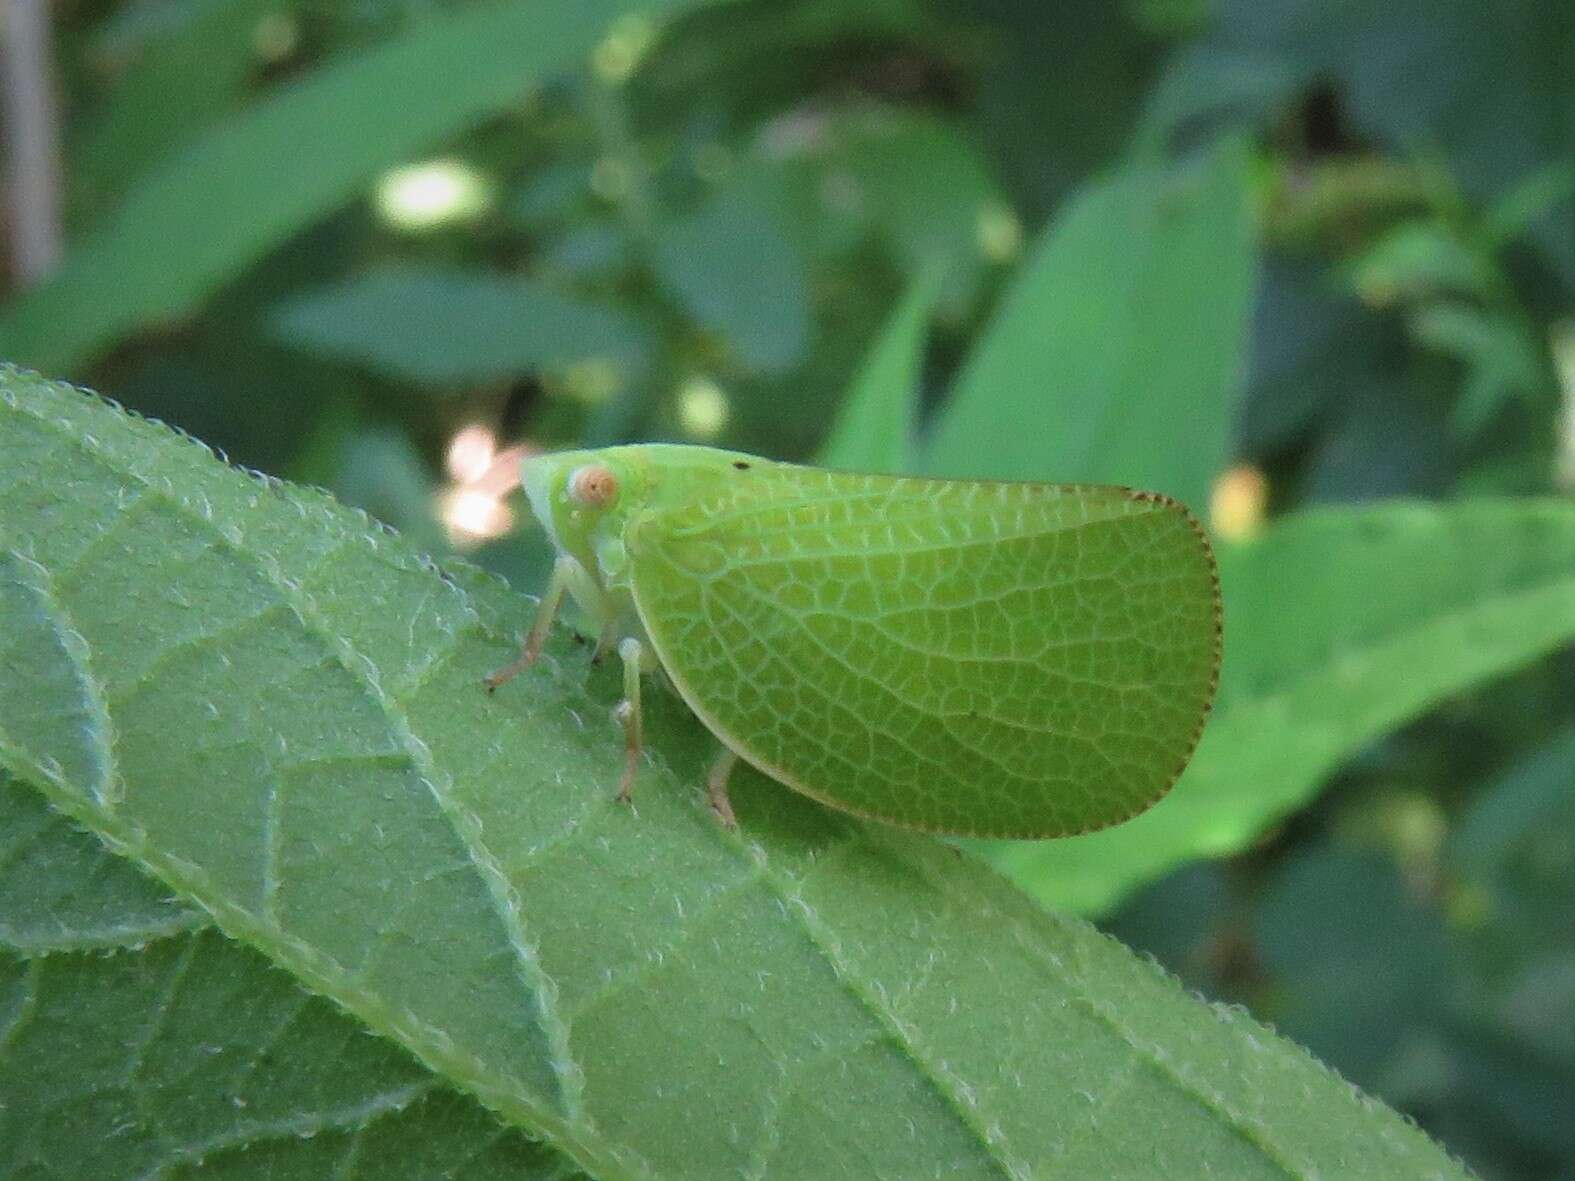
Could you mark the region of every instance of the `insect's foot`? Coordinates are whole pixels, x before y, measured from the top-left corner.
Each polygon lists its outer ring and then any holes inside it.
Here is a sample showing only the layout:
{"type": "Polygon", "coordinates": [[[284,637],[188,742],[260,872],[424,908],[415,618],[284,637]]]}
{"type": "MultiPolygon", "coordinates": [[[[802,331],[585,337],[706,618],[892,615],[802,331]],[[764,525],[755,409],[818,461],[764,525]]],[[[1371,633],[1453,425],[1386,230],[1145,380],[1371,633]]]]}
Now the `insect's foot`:
{"type": "Polygon", "coordinates": [[[635,708],[629,700],[623,700],[613,709],[614,720],[624,728],[626,739],[624,768],[620,780],[617,798],[623,804],[631,803],[632,789],[638,765],[641,748],[638,729],[635,723],[635,708]]]}
{"type": "Polygon", "coordinates": [[[739,825],[730,803],[725,795],[719,798],[713,797],[708,801],[710,807],[714,814],[725,829],[730,832],[738,832],[739,825]]]}
{"type": "Polygon", "coordinates": [[[707,776],[706,791],[708,804],[722,825],[730,832],[737,832],[738,823],[729,798],[728,787],[732,771],[737,761],[737,755],[730,748],[722,747],[707,776]]]}
{"type": "Polygon", "coordinates": [[[484,678],[483,683],[488,693],[494,693],[498,688],[533,666],[540,653],[540,645],[528,639],[520,656],[508,665],[495,671],[484,678]]]}
{"type": "Polygon", "coordinates": [[[620,804],[632,805],[632,791],[635,768],[635,760],[631,758],[626,765],[620,783],[616,798],[620,804]]]}
{"type": "Polygon", "coordinates": [[[486,676],[482,683],[489,694],[495,693],[498,689],[516,676],[520,670],[511,665],[507,668],[498,670],[486,676]]]}
{"type": "Polygon", "coordinates": [[[616,632],[610,627],[604,627],[597,639],[591,655],[590,661],[593,667],[599,667],[615,646],[616,632]]]}

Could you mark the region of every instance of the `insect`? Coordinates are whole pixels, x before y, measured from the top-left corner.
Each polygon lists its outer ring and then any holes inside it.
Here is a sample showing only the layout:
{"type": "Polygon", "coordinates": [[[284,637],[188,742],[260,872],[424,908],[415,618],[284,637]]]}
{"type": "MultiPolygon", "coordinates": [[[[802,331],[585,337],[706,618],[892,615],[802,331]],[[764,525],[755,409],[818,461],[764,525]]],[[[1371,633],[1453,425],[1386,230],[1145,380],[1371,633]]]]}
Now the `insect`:
{"type": "Polygon", "coordinates": [[[633,445],[525,458],[521,478],[531,506],[559,553],[519,660],[486,679],[493,690],[535,661],[567,592],[595,627],[597,658],[616,648],[623,662],[624,696],[615,713],[627,741],[619,798],[629,800],[642,749],[641,676],[659,669],[723,746],[706,785],[710,804],[725,825],[736,826],[726,784],[737,758],[828,806],[901,826],[940,833],[1027,838],[1068,835],[1119,822],[1155,803],[1178,777],[1197,743],[1214,695],[1220,655],[1221,617],[1216,565],[1203,531],[1181,505],[1165,497],[1117,487],[924,479],[833,472],[698,446],[633,445]]]}

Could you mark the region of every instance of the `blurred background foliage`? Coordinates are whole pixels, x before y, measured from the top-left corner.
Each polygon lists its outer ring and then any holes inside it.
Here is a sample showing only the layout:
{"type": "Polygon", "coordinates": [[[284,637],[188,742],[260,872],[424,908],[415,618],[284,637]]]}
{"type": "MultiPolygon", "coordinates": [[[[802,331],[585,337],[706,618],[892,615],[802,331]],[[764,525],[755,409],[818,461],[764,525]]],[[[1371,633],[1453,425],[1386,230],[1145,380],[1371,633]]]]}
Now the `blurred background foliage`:
{"type": "Polygon", "coordinates": [[[1050,904],[1081,909],[1212,997],[1241,1002],[1419,1121],[1487,1177],[1575,1178],[1575,530],[1565,512],[1575,470],[1575,16],[1569,0],[833,0],[615,3],[610,0],[13,0],[6,13],[8,295],[0,314],[0,355],[86,384],[219,446],[236,462],[331,489],[442,554],[463,554],[535,588],[548,556],[505,488],[515,449],[670,438],[887,470],[1139,483],[1180,494],[1211,522],[1224,560],[1229,645],[1220,712],[1193,769],[1159,810],[1101,841],[980,850],[1050,904]]]}

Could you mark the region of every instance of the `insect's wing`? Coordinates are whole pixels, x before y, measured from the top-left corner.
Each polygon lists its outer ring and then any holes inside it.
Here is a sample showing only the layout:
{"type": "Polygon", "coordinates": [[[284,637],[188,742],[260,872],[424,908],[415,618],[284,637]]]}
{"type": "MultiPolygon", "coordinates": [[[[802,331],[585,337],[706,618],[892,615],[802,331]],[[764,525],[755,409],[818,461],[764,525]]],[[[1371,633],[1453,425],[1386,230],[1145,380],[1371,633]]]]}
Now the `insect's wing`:
{"type": "Polygon", "coordinates": [[[724,742],[767,773],[826,804],[896,824],[946,833],[1025,837],[1063,836],[1117,822],[1156,802],[1180,773],[1197,742],[1212,698],[1219,661],[1219,596],[1213,557],[1197,524],[1174,501],[1115,488],[898,479],[771,465],[644,515],[628,534],[635,603],[663,665],[690,706],[724,742]]]}

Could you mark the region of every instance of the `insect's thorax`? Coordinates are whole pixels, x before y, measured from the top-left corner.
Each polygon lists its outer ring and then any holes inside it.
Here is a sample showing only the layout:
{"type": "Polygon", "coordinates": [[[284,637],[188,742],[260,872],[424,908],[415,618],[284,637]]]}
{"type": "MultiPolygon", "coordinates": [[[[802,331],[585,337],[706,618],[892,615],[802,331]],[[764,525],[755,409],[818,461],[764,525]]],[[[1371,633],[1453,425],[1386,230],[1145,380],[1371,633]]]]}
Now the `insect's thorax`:
{"type": "Polygon", "coordinates": [[[613,627],[626,634],[636,634],[639,626],[632,588],[631,550],[639,522],[676,505],[687,505],[772,464],[759,458],[707,448],[681,445],[644,445],[544,454],[524,460],[521,479],[533,512],[547,531],[556,549],[574,563],[568,587],[577,604],[600,628],[613,627]],[[588,487],[583,482],[587,475],[594,477],[588,487]]]}

